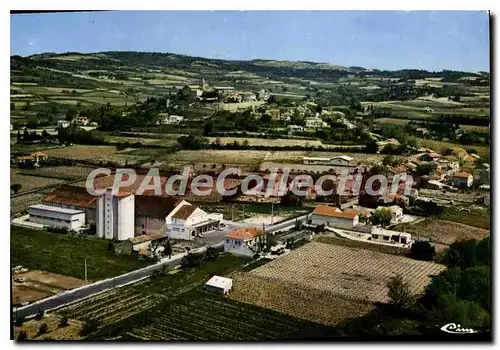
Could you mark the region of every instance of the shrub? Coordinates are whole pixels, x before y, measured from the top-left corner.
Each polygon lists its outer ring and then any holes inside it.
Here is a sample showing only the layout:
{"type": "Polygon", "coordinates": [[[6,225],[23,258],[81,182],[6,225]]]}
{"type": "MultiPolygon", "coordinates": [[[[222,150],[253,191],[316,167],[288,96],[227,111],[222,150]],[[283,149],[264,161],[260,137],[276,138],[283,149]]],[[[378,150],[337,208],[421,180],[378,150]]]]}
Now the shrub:
{"type": "Polygon", "coordinates": [[[42,319],[44,315],[44,311],[43,310],[39,310],[35,317],[35,320],[40,320],[42,319]]]}
{"type": "Polygon", "coordinates": [[[417,260],[432,261],[434,258],[436,254],[435,247],[430,244],[430,242],[426,241],[418,241],[412,244],[410,252],[409,257],[417,260]]]}
{"type": "Polygon", "coordinates": [[[20,326],[24,323],[25,319],[25,317],[24,316],[20,316],[16,318],[14,322],[15,326],[20,326]]]}
{"type": "Polygon", "coordinates": [[[181,265],[183,268],[186,267],[196,267],[200,265],[204,257],[204,255],[196,253],[188,253],[187,255],[183,257],[181,261],[181,265]]]}
{"type": "Polygon", "coordinates": [[[25,331],[21,331],[18,335],[18,336],[17,340],[20,341],[28,340],[27,339],[27,335],[25,331]]]}
{"type": "Polygon", "coordinates": [[[85,322],[80,332],[80,333],[82,336],[86,336],[93,332],[97,330],[99,326],[99,321],[96,319],[92,319],[88,318],[85,322]]]}
{"type": "Polygon", "coordinates": [[[216,249],[212,247],[208,247],[205,253],[205,260],[216,260],[219,254],[217,250],[216,249]]]}
{"type": "Polygon", "coordinates": [[[48,329],[48,327],[46,323],[42,323],[44,324],[41,324],[39,328],[38,333],[40,335],[47,333],[48,329]]]}
{"type": "Polygon", "coordinates": [[[59,326],[61,327],[65,327],[69,325],[69,320],[67,316],[65,315],[64,315],[60,318],[59,322],[59,326]]]}

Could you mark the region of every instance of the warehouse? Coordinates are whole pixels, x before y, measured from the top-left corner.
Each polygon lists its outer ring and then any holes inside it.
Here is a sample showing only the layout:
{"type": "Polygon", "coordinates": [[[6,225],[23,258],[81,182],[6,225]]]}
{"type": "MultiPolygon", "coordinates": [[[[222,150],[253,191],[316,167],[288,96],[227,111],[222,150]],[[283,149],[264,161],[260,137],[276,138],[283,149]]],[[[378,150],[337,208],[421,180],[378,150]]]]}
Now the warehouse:
{"type": "Polygon", "coordinates": [[[85,223],[85,212],[81,210],[64,208],[49,206],[42,204],[36,204],[38,205],[33,205],[28,208],[29,220],[31,222],[42,224],[48,226],[62,227],[75,230],[80,229],[85,223]]]}

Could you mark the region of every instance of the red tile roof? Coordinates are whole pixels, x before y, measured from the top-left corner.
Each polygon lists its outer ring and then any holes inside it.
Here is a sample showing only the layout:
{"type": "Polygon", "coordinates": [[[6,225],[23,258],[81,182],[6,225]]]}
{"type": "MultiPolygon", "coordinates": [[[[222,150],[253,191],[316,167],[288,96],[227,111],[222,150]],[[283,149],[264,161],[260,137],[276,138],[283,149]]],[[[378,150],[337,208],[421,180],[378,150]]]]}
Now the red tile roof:
{"type": "Polygon", "coordinates": [[[180,219],[186,220],[197,208],[197,207],[190,204],[184,204],[178,211],[177,210],[171,218],[180,219]]]}
{"type": "Polygon", "coordinates": [[[463,178],[468,178],[472,175],[470,173],[464,172],[458,172],[454,174],[454,177],[463,178]]]}
{"type": "Polygon", "coordinates": [[[264,234],[264,233],[262,229],[258,229],[254,227],[249,227],[251,228],[241,228],[236,230],[229,233],[224,237],[228,238],[242,240],[248,240],[253,239],[259,236],[264,234]]]}
{"type": "Polygon", "coordinates": [[[92,195],[87,192],[86,188],[82,187],[68,185],[64,185],[57,188],[43,199],[42,202],[57,204],[67,205],[72,206],[83,208],[94,207],[95,203],[97,197],[92,195]]]}
{"type": "Polygon", "coordinates": [[[312,213],[316,215],[329,216],[334,216],[335,213],[341,211],[336,207],[334,207],[326,205],[318,205],[316,207],[312,213]]]}

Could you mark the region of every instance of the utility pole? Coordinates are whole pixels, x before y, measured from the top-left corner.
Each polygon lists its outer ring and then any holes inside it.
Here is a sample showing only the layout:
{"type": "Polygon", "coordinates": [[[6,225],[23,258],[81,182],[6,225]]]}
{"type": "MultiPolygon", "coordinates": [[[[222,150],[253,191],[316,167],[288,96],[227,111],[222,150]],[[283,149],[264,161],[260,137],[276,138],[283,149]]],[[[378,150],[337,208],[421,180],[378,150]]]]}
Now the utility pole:
{"type": "Polygon", "coordinates": [[[274,201],[272,201],[271,204],[272,204],[272,208],[270,209],[272,209],[271,218],[271,225],[273,225],[274,211],[274,201]]]}
{"type": "Polygon", "coordinates": [[[87,258],[85,258],[85,280],[87,283],[87,258]]]}

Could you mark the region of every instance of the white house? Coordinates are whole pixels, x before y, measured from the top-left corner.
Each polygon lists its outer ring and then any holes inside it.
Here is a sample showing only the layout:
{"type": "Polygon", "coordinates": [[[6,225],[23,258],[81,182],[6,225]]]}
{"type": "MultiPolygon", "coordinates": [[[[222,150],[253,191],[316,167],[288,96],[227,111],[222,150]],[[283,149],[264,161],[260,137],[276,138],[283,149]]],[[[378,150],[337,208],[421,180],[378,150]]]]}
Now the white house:
{"type": "Polygon", "coordinates": [[[308,117],[310,118],[305,118],[305,121],[306,127],[311,128],[322,128],[329,127],[328,123],[324,122],[321,118],[317,117],[308,117]]]}
{"type": "Polygon", "coordinates": [[[177,124],[181,123],[184,119],[184,117],[182,116],[173,115],[169,115],[166,113],[159,113],[158,116],[158,120],[156,124],[158,125],[160,124],[164,124],[168,125],[177,124]]]}
{"type": "Polygon", "coordinates": [[[66,128],[70,126],[70,122],[66,120],[58,120],[57,123],[57,127],[64,128],[66,128]]]}
{"type": "Polygon", "coordinates": [[[85,223],[85,212],[81,210],[72,209],[50,206],[42,204],[31,205],[28,209],[30,223],[31,222],[37,223],[48,226],[62,227],[75,230],[81,228],[85,223]]]}
{"type": "Polygon", "coordinates": [[[210,280],[205,283],[204,288],[206,290],[215,293],[226,295],[231,291],[232,287],[232,279],[220,276],[214,275],[210,280]]]}
{"type": "Polygon", "coordinates": [[[337,166],[344,166],[348,167],[351,166],[355,166],[354,158],[348,156],[342,155],[344,156],[340,156],[332,157],[330,160],[330,165],[337,166]]]}
{"type": "Polygon", "coordinates": [[[371,240],[384,242],[388,243],[392,242],[402,244],[408,244],[412,242],[411,234],[402,232],[388,230],[378,227],[374,227],[371,232],[371,240]]]}
{"type": "Polygon", "coordinates": [[[387,207],[381,206],[377,207],[376,211],[377,210],[382,209],[390,209],[391,211],[391,223],[396,223],[400,222],[403,218],[403,209],[400,207],[396,205],[394,205],[387,207]]]}
{"type": "Polygon", "coordinates": [[[225,236],[224,243],[224,251],[243,256],[252,257],[257,253],[257,246],[258,238],[264,234],[263,229],[258,229],[254,227],[250,227],[248,228],[241,228],[231,232],[225,236]]]}
{"type": "Polygon", "coordinates": [[[348,211],[342,212],[339,208],[333,207],[326,205],[318,205],[311,214],[310,220],[312,225],[323,225],[344,229],[351,229],[356,226],[359,222],[359,217],[357,213],[353,211],[348,211]]]}
{"type": "Polygon", "coordinates": [[[201,209],[186,202],[181,205],[179,205],[171,212],[167,218],[167,233],[169,237],[173,239],[192,240],[197,236],[202,236],[208,232],[219,228],[220,220],[214,220],[214,218],[201,209]]]}
{"type": "Polygon", "coordinates": [[[458,172],[453,175],[453,185],[458,188],[469,187],[472,185],[473,181],[473,177],[470,173],[464,172],[458,172]]]}
{"type": "Polygon", "coordinates": [[[300,132],[305,130],[303,126],[301,126],[292,124],[287,126],[287,129],[292,132],[297,131],[299,131],[300,132]]]}

